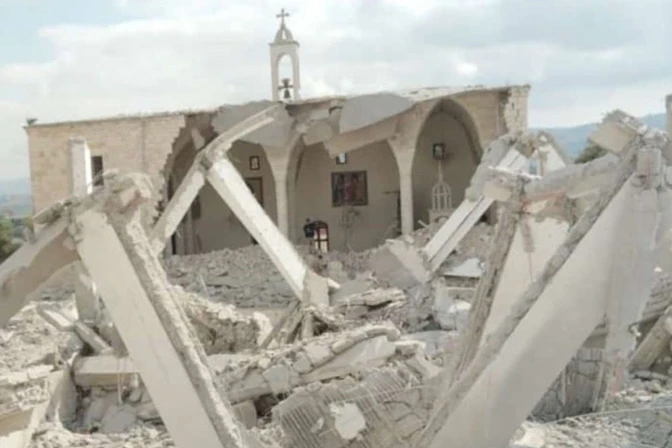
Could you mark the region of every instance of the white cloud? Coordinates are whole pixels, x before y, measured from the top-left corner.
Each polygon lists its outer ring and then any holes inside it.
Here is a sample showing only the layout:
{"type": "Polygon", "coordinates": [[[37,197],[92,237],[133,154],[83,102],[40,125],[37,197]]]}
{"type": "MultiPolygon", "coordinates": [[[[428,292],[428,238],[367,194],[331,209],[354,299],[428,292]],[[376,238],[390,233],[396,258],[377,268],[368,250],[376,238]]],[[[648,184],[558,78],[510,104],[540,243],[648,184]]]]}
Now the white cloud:
{"type": "Polygon", "coordinates": [[[456,65],[456,69],[458,73],[467,77],[471,77],[475,75],[478,71],[478,66],[472,63],[464,61],[459,61],[456,65]]]}
{"type": "Polygon", "coordinates": [[[296,0],[190,0],[105,0],[114,2],[133,19],[113,25],[78,25],[52,24],[39,30],[39,37],[53,46],[53,57],[35,64],[12,63],[0,67],[0,132],[8,138],[0,153],[0,178],[27,172],[26,141],[22,126],[26,116],[36,116],[42,122],[113,114],[204,107],[271,97],[268,46],[277,28],[276,13],[283,7],[290,11],[288,23],[299,43],[304,97],[435,85],[532,83],[530,124],[559,125],[598,120],[601,113],[618,106],[635,113],[663,111],[663,93],[672,92],[672,59],[663,57],[672,38],[672,9],[656,12],[652,8],[668,8],[666,0],[642,0],[638,3],[615,0],[620,8],[606,7],[608,0],[552,2],[548,0],[339,0],[320,1],[296,0]],[[11,102],[11,111],[2,105],[11,102]]]}

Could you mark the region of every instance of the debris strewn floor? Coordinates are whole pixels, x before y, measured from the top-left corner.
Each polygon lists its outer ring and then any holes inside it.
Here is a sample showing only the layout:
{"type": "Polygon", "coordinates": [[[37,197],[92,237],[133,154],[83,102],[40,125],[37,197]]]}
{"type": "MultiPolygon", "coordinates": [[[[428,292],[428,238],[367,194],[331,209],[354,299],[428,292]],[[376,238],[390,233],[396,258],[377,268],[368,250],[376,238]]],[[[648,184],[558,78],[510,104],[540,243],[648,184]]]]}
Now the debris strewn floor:
{"type": "MultiPolygon", "coordinates": [[[[54,207],[38,219],[47,227],[60,220],[88,218],[66,228],[74,242],[60,251],[76,247],[93,280],[107,274],[102,301],[93,287],[82,290],[82,266],[69,268],[47,283],[0,331],[0,448],[95,446],[99,447],[181,447],[200,436],[187,428],[196,422],[211,432],[207,444],[214,447],[226,432],[237,446],[323,448],[365,447],[436,448],[435,436],[450,427],[457,434],[464,425],[494,424],[477,435],[464,430],[456,440],[479,436],[478,448],[490,437],[504,444],[517,427],[511,447],[672,447],[672,381],[670,376],[672,325],[672,283],[651,255],[665,236],[646,223],[670,224],[659,209],[672,185],[662,174],[667,137],[636,122],[620,112],[609,115],[594,138],[619,158],[618,176],[604,182],[601,163],[582,168],[572,167],[549,179],[503,168],[496,163],[516,161],[549,142],[535,135],[508,135],[493,142],[489,153],[496,170],[485,161],[472,182],[471,194],[479,197],[462,210],[472,223],[467,232],[453,216],[364,253],[318,253],[305,247],[292,248],[276,228],[265,227],[266,246],[156,259],[150,231],[139,223],[141,205],[150,195],[142,177],[110,175],[106,188],[54,207]],[[126,264],[124,277],[117,279],[94,257],[99,246],[126,264]],[[426,249],[451,226],[459,230],[446,234],[453,252],[428,258],[426,249]],[[631,221],[632,196],[641,199],[643,225],[631,221]],[[173,393],[194,411],[194,421],[182,425],[175,418],[189,419],[173,393]],[[483,203],[494,204],[498,205],[486,220],[483,203]],[[596,254],[606,258],[599,267],[590,256],[596,254]],[[501,410],[497,416],[486,416],[490,406],[501,410]],[[137,325],[130,329],[120,324],[133,318],[137,325]],[[570,309],[560,308],[565,303],[580,304],[570,309]]],[[[250,192],[232,176],[224,180],[210,170],[211,181],[238,202],[250,192]]],[[[0,280],[0,293],[12,294],[12,279],[29,277],[31,266],[19,268],[0,280]]]]}

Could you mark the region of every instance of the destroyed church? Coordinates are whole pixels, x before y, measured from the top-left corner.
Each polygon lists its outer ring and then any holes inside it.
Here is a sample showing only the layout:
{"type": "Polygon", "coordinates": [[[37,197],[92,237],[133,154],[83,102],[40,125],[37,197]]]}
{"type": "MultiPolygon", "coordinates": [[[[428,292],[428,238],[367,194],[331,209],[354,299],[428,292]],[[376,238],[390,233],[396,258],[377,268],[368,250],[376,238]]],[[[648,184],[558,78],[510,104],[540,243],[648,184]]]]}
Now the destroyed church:
{"type": "Polygon", "coordinates": [[[0,448],[171,448],[603,448],[664,447],[672,445],[672,122],[672,96],[667,98],[668,132],[649,127],[620,109],[608,113],[587,139],[605,155],[581,164],[572,163],[548,133],[527,131],[527,86],[423,89],[346,97],[302,98],[297,42],[287,26],[283,9],[271,50],[271,100],[201,111],[179,112],[27,126],[35,212],[25,243],[0,266],[0,448]],[[288,57],[293,74],[280,80],[278,63],[288,57]]]}
{"type": "MultiPolygon", "coordinates": [[[[362,250],[380,245],[387,239],[413,230],[449,213],[461,201],[486,145],[503,134],[526,129],[528,86],[447,88],[443,87],[369,94],[351,97],[339,96],[303,99],[301,93],[299,46],[283,17],[270,47],[271,99],[201,111],[173,112],[73,122],[36,124],[27,127],[34,208],[35,212],[73,193],[72,163],[90,165],[95,177],[105,170],[117,170],[122,173],[143,172],[150,176],[156,188],[155,205],[165,204],[172,198],[198,151],[233,124],[282,100],[285,108],[273,124],[237,139],[228,155],[268,215],[295,244],[305,242],[303,228],[307,221],[321,223],[322,248],[362,250]],[[291,79],[280,79],[279,68],[284,57],[291,61],[291,79]],[[81,145],[87,146],[85,158],[80,160],[81,145]]],[[[168,253],[186,254],[203,253],[226,248],[240,248],[253,243],[247,231],[209,185],[205,186],[169,244],[168,253]]],[[[551,154],[550,165],[557,156],[551,154]]]]}

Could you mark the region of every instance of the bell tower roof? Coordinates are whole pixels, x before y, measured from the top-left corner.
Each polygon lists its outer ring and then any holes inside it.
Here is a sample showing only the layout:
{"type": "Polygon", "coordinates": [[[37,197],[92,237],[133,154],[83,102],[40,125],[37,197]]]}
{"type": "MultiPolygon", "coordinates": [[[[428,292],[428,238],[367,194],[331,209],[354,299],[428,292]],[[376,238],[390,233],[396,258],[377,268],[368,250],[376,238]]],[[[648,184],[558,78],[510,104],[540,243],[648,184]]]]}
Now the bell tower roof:
{"type": "Polygon", "coordinates": [[[285,22],[285,18],[291,15],[282,8],[281,12],[275,16],[281,19],[280,27],[276,33],[275,38],[273,44],[297,43],[293,36],[292,32],[287,27],[285,22]]]}

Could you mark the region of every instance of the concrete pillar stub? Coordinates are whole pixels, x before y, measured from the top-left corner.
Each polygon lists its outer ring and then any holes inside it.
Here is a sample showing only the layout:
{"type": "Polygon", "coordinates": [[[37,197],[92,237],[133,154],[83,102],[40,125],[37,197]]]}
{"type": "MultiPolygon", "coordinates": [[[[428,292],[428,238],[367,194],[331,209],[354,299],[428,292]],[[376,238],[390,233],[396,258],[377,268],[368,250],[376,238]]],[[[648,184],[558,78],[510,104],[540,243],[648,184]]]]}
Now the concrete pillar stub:
{"type": "Polygon", "coordinates": [[[198,349],[185,351],[183,347],[189,346],[187,325],[176,311],[166,278],[152,277],[151,272],[160,269],[159,262],[149,250],[136,253],[130,256],[127,250],[132,235],[139,239],[133,245],[141,244],[149,248],[150,244],[146,236],[135,234],[129,225],[125,242],[116,229],[111,226],[106,215],[96,210],[87,210],[79,213],[76,219],[81,232],[76,238],[78,251],[85,265],[100,288],[108,310],[125,343],[160,414],[177,446],[182,447],[197,446],[219,448],[224,445],[243,448],[246,444],[231,412],[230,405],[217,393],[208,370],[203,368],[198,349]],[[146,279],[153,279],[151,286],[146,279]],[[115,266],[114,270],[109,269],[110,264],[115,266]]]}
{"type": "Polygon", "coordinates": [[[91,153],[89,148],[85,139],[81,138],[70,138],[69,144],[70,152],[70,164],[71,194],[74,196],[85,196],[91,193],[93,188],[92,181],[91,153]]]}

